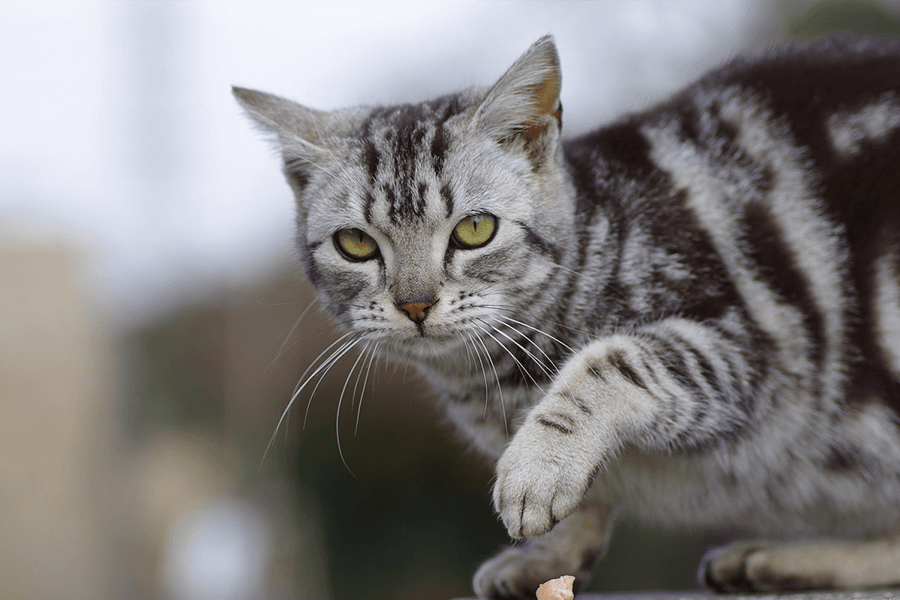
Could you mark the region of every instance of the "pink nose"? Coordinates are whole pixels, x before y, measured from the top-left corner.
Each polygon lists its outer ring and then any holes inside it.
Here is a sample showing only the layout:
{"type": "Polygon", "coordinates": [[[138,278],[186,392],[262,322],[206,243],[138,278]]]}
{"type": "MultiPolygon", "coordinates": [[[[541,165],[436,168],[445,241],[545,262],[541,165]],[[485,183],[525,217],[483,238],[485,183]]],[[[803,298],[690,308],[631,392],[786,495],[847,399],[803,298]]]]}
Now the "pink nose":
{"type": "Polygon", "coordinates": [[[426,302],[409,302],[400,305],[399,307],[408,314],[409,318],[418,324],[424,321],[427,315],[428,310],[432,305],[432,303],[426,302]]]}

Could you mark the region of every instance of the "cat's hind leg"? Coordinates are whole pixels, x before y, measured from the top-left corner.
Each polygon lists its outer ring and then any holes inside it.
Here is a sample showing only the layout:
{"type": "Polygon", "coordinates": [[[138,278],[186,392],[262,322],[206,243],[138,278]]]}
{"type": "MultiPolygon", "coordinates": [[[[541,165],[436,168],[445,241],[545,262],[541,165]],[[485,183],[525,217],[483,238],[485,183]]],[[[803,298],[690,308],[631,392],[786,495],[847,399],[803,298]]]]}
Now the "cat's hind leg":
{"type": "Polygon", "coordinates": [[[819,540],[793,543],[741,542],[711,551],[703,560],[699,573],[700,584],[722,592],[779,591],[783,590],[861,588],[886,586],[900,584],[900,534],[885,538],[855,541],[831,540],[819,540]]]}
{"type": "Polygon", "coordinates": [[[610,511],[607,507],[587,499],[570,515],[562,520],[547,534],[507,548],[481,565],[474,575],[473,586],[478,597],[485,600],[516,599],[533,599],[538,586],[548,580],[565,575],[574,575],[576,579],[575,590],[587,583],[594,566],[604,552],[608,538],[607,526],[610,511]]]}

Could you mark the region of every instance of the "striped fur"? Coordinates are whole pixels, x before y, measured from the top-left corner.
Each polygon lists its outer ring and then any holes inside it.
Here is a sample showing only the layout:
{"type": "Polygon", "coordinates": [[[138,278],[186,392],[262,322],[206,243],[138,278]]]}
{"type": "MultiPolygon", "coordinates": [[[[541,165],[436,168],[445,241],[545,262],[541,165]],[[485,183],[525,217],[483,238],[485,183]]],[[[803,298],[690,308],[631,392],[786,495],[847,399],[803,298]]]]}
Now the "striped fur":
{"type": "Polygon", "coordinates": [[[878,550],[900,533],[900,116],[900,43],[894,40],[831,39],[732,62],[658,107],[567,142],[561,141],[560,70],[553,40],[543,37],[491,89],[468,91],[421,104],[320,113],[260,92],[236,89],[234,94],[262,128],[277,138],[298,203],[298,242],[303,263],[324,307],[363,344],[420,367],[441,398],[450,419],[475,447],[497,463],[494,503],[511,536],[537,539],[502,552],[476,573],[475,590],[482,597],[528,597],[542,580],[572,571],[584,578],[604,548],[609,515],[623,512],[666,525],[745,528],[762,535],[868,537],[889,541],[791,546],[753,543],[710,554],[701,576],[718,589],[774,589],[900,583],[898,553],[878,550]],[[471,249],[453,242],[455,226],[471,215],[493,215],[497,226],[489,243],[471,249]],[[337,230],[360,229],[378,243],[377,257],[350,261],[334,245],[337,230]],[[868,556],[864,576],[850,556],[868,556]]]}

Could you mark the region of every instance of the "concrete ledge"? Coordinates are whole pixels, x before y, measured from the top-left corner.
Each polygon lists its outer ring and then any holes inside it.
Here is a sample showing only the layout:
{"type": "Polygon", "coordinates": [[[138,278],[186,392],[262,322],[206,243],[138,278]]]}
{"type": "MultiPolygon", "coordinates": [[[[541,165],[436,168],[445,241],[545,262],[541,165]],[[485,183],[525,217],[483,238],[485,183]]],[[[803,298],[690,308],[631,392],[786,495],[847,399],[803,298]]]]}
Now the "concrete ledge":
{"type": "MultiPolygon", "coordinates": [[[[900,600],[900,589],[880,589],[878,590],[852,591],[829,591],[794,593],[762,594],[717,594],[709,592],[701,591],[605,593],[584,593],[576,595],[576,600],[713,600],[717,599],[726,600],[900,600]]],[[[477,600],[474,598],[459,598],[458,600],[477,600]]]]}
{"type": "Polygon", "coordinates": [[[724,600],[900,600],[900,590],[892,589],[882,589],[878,590],[852,591],[822,591],[814,592],[766,594],[719,594],[703,591],[663,592],[613,593],[589,593],[576,595],[576,600],[713,600],[717,598],[724,600]]]}

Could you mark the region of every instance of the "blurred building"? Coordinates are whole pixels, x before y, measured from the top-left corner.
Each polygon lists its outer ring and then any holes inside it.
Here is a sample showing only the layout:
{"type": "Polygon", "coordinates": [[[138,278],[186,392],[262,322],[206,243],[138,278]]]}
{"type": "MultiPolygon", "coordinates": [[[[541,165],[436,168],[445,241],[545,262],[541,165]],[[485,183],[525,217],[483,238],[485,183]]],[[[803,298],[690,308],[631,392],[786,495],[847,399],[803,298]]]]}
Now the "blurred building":
{"type": "Polygon", "coordinates": [[[117,381],[115,339],[85,295],[77,258],[62,245],[0,247],[0,541],[0,597],[27,600],[114,598],[122,579],[109,559],[112,554],[110,528],[113,524],[111,508],[117,381]]]}
{"type": "MultiPolygon", "coordinates": [[[[98,600],[128,598],[179,600],[247,600],[252,598],[328,600],[331,596],[324,562],[322,520],[315,498],[286,482],[275,467],[256,477],[259,453],[244,461],[241,442],[226,435],[224,429],[177,419],[128,419],[141,399],[134,382],[149,372],[142,356],[135,357],[134,342],[113,326],[93,299],[85,260],[70,245],[17,242],[0,245],[0,555],[0,598],[20,600],[98,600]]],[[[160,349],[163,357],[186,350],[208,364],[214,355],[229,357],[248,345],[237,340],[219,347],[220,336],[211,331],[185,347],[173,344],[160,349]]],[[[232,387],[227,360],[212,370],[210,376],[226,385],[213,395],[223,411],[241,420],[240,411],[228,411],[229,397],[259,399],[259,390],[223,393],[232,387]]],[[[197,395],[179,393],[176,376],[153,388],[172,391],[171,406],[191,406],[197,395]]]]}

